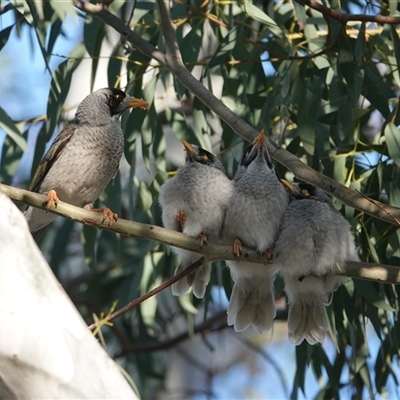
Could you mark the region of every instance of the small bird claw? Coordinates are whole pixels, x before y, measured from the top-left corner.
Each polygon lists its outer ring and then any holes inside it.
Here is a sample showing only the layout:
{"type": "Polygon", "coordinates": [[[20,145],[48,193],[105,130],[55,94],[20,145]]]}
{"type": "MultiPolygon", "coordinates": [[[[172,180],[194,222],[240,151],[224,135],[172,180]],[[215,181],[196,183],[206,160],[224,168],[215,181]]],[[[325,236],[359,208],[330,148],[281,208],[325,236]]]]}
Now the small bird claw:
{"type": "Polygon", "coordinates": [[[176,214],[176,219],[180,226],[181,230],[182,232],[183,230],[186,219],[186,215],[184,211],[181,211],[176,214]]]}
{"type": "Polygon", "coordinates": [[[240,240],[241,239],[236,238],[233,243],[233,253],[235,256],[239,258],[241,256],[242,250],[242,244],[240,240]]]}
{"type": "Polygon", "coordinates": [[[208,240],[207,236],[201,233],[196,237],[200,240],[200,247],[203,247],[203,245],[207,245],[208,240]]]}
{"type": "Polygon", "coordinates": [[[274,250],[274,249],[271,245],[271,247],[267,249],[266,254],[266,256],[268,260],[268,262],[270,262],[273,260],[274,250]]]}
{"type": "Polygon", "coordinates": [[[114,224],[118,219],[118,215],[116,213],[112,212],[112,210],[108,208],[94,208],[90,210],[92,211],[104,214],[103,215],[102,223],[103,223],[107,220],[108,220],[108,224],[107,225],[109,229],[113,223],[114,224]]]}
{"type": "Polygon", "coordinates": [[[55,190],[51,190],[47,193],[45,202],[43,204],[45,205],[46,211],[50,211],[49,210],[53,204],[55,207],[56,208],[58,204],[59,200],[55,190]]]}

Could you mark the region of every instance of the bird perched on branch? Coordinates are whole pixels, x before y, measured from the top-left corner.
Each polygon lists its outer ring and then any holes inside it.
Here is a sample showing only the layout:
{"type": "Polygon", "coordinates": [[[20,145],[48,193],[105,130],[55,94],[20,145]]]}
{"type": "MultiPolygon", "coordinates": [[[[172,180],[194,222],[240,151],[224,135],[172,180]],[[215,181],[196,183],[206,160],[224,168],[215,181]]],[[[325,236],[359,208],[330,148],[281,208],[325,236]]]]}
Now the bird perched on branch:
{"type": "Polygon", "coordinates": [[[274,263],[285,280],[285,289],[290,307],[288,317],[289,340],[298,346],[304,339],[311,344],[322,343],[328,328],[328,320],[325,306],[331,304],[333,293],[346,278],[334,275],[346,261],[360,261],[354,243],[354,239],[347,221],[334,207],[330,199],[324,191],[306,183],[297,184],[299,193],[293,192],[293,198],[283,218],[274,252],[274,263]]]}
{"type": "MultiPolygon", "coordinates": [[[[162,208],[162,220],[165,228],[182,232],[189,236],[199,239],[201,247],[209,241],[218,241],[222,224],[228,202],[232,192],[232,184],[226,175],[223,165],[213,154],[199,147],[190,144],[182,140],[186,153],[186,163],[178,169],[176,176],[166,181],[160,189],[159,202],[162,208]]],[[[188,291],[192,286],[194,295],[198,298],[204,297],[206,288],[210,278],[209,266],[205,264],[192,273],[172,285],[172,294],[180,295],[188,291]]],[[[175,271],[176,276],[200,258],[198,254],[178,248],[173,248],[178,257],[179,264],[175,271]]]]}
{"type": "MultiPolygon", "coordinates": [[[[47,211],[54,203],[55,207],[59,200],[81,207],[91,208],[93,203],[101,194],[109,182],[117,173],[124,146],[124,139],[119,118],[125,111],[132,107],[147,109],[149,105],[143,100],[132,97],[119,89],[111,88],[103,88],[88,95],[79,105],[72,123],[60,132],[43,158],[34,176],[30,189],[35,192],[46,194],[46,205],[47,211]]],[[[25,212],[29,227],[35,238],[39,237],[47,225],[55,219],[56,215],[43,210],[28,206],[25,212]]],[[[101,209],[105,218],[109,219],[110,224],[115,221],[116,215],[108,209],[101,209]]]]}
{"type": "MultiPolygon", "coordinates": [[[[245,152],[234,178],[234,192],[228,208],[223,229],[223,243],[233,243],[233,253],[239,257],[242,251],[242,246],[270,255],[272,247],[276,238],[280,221],[289,203],[289,194],[276,175],[267,148],[263,129],[258,136],[245,152]]],[[[235,261],[227,261],[234,284],[228,309],[228,324],[234,326],[235,331],[242,331],[252,325],[259,333],[271,329],[276,314],[273,284],[275,277],[273,266],[266,264],[257,264],[235,261]]]]}

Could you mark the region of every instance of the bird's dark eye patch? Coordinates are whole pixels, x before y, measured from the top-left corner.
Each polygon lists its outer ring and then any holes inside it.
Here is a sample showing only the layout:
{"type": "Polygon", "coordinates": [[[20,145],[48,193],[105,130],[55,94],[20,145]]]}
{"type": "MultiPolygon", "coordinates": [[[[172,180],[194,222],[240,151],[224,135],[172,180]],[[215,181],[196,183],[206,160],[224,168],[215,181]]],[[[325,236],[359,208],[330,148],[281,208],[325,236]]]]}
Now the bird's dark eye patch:
{"type": "Polygon", "coordinates": [[[196,158],[197,158],[197,161],[204,164],[211,162],[213,162],[212,161],[214,157],[211,153],[203,149],[200,149],[196,158]]]}
{"type": "Polygon", "coordinates": [[[111,115],[118,115],[122,112],[120,106],[126,96],[124,92],[118,89],[114,88],[110,90],[112,91],[111,92],[107,99],[110,110],[111,115]]]}
{"type": "Polygon", "coordinates": [[[241,160],[240,165],[247,167],[254,159],[257,155],[257,152],[252,152],[253,148],[254,148],[254,144],[250,144],[243,155],[241,160]]]}
{"type": "Polygon", "coordinates": [[[243,158],[247,158],[249,155],[252,149],[253,145],[249,146],[251,147],[248,147],[243,156],[243,158]]]}
{"type": "Polygon", "coordinates": [[[315,195],[316,189],[313,185],[306,183],[303,182],[299,184],[299,189],[300,191],[304,197],[310,197],[315,195]]]}
{"type": "Polygon", "coordinates": [[[111,93],[108,97],[108,103],[111,109],[112,108],[118,106],[123,100],[125,97],[125,93],[119,89],[113,88],[112,90],[111,88],[111,93]]]}
{"type": "Polygon", "coordinates": [[[199,154],[202,159],[206,161],[210,159],[211,158],[209,154],[208,155],[205,151],[201,151],[199,154]]]}
{"type": "Polygon", "coordinates": [[[122,96],[119,94],[112,94],[114,95],[110,96],[109,101],[108,100],[110,108],[112,108],[118,105],[123,100],[123,96],[122,96]]]}

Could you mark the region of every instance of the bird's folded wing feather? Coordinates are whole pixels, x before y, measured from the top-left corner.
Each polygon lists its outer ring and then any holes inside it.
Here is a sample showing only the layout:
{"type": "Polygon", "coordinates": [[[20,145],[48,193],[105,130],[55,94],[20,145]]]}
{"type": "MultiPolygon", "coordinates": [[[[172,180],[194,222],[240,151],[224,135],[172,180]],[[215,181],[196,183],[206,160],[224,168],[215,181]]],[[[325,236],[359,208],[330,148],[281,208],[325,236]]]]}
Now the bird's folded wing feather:
{"type": "Polygon", "coordinates": [[[34,192],[38,192],[41,185],[45,177],[52,166],[62,153],[68,143],[75,132],[78,126],[72,124],[68,126],[58,135],[54,141],[46,154],[40,163],[36,171],[31,184],[30,190],[34,192]]]}

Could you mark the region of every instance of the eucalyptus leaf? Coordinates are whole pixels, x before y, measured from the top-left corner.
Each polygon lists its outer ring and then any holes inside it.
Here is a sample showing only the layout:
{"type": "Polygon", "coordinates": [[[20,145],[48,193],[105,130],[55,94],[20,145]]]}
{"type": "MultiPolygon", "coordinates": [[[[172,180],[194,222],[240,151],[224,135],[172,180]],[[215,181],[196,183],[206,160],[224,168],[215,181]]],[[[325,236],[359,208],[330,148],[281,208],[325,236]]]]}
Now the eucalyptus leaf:
{"type": "Polygon", "coordinates": [[[244,6],[244,12],[256,21],[260,22],[266,25],[267,29],[272,33],[278,37],[283,38],[284,34],[282,28],[277,25],[275,21],[271,18],[258,7],[254,4],[249,1],[243,2],[244,6]]]}
{"type": "Polygon", "coordinates": [[[27,145],[26,140],[23,136],[22,133],[18,127],[5,111],[4,109],[0,107],[0,126],[22,151],[27,151],[27,145]]]}
{"type": "Polygon", "coordinates": [[[0,31],[0,50],[2,49],[7,42],[9,38],[11,32],[14,27],[14,25],[12,25],[0,31]]]}
{"type": "Polygon", "coordinates": [[[76,16],[76,12],[73,1],[71,0],[65,0],[61,1],[57,0],[49,0],[50,4],[52,7],[55,13],[61,21],[65,21],[65,20],[68,15],[74,17],[76,16]]]}
{"type": "Polygon", "coordinates": [[[323,75],[318,74],[310,77],[306,77],[303,81],[303,83],[298,93],[299,98],[298,109],[298,125],[299,133],[306,151],[310,154],[314,154],[315,140],[316,133],[315,130],[315,125],[318,108],[320,104],[323,87],[323,75]]]}
{"type": "Polygon", "coordinates": [[[390,156],[397,165],[400,166],[400,133],[398,129],[392,122],[388,122],[385,127],[384,129],[385,139],[386,137],[387,148],[390,156]]]}
{"type": "Polygon", "coordinates": [[[370,303],[376,307],[388,311],[394,311],[394,308],[385,302],[385,300],[375,288],[373,283],[368,281],[355,280],[355,286],[358,292],[370,303]]]}
{"type": "Polygon", "coordinates": [[[220,64],[225,61],[225,60],[229,55],[231,51],[235,48],[238,35],[238,28],[236,27],[229,31],[229,32],[221,42],[217,50],[209,62],[207,67],[212,68],[220,64]]]}

